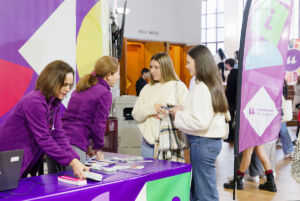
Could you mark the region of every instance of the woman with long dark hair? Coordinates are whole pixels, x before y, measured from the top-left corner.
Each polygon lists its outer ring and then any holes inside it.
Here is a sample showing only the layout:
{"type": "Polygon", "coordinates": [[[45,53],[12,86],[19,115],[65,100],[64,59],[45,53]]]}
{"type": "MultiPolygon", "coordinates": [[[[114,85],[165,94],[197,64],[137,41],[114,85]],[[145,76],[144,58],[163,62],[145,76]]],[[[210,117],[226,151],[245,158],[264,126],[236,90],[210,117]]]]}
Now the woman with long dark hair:
{"type": "Polygon", "coordinates": [[[222,147],[222,139],[226,138],[228,134],[228,125],[225,120],[225,119],[229,120],[228,107],[226,97],[223,89],[221,77],[213,57],[208,48],[202,45],[198,45],[188,51],[187,56],[187,67],[190,72],[191,76],[196,76],[195,83],[188,96],[184,102],[182,107],[177,106],[170,112],[175,116],[174,125],[183,132],[187,134],[190,147],[190,156],[192,167],[191,201],[201,200],[206,201],[215,201],[219,200],[217,187],[215,167],[216,159],[220,152],[222,147]]]}
{"type": "Polygon", "coordinates": [[[224,63],[226,59],[226,57],[224,51],[220,48],[219,48],[216,55],[215,56],[215,61],[218,67],[220,73],[222,77],[222,81],[225,82],[225,72],[224,74],[225,68],[225,63],[224,63]]]}

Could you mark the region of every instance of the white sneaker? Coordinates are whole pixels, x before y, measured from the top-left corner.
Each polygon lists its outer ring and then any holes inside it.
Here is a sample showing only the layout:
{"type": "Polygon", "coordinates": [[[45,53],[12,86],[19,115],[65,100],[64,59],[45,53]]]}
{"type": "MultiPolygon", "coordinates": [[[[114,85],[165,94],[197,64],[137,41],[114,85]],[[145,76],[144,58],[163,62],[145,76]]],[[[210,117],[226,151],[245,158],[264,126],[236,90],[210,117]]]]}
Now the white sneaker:
{"type": "Polygon", "coordinates": [[[287,158],[294,158],[294,151],[291,152],[287,154],[286,153],[284,157],[287,158]]]}
{"type": "Polygon", "coordinates": [[[245,178],[245,180],[257,183],[259,183],[259,175],[255,176],[251,176],[247,174],[246,174],[244,178],[245,178]]]}
{"type": "MultiPolygon", "coordinates": [[[[227,177],[228,182],[232,181],[233,180],[233,176],[228,176],[230,177],[227,177]]],[[[243,177],[242,181],[244,182],[245,179],[243,177]]]]}
{"type": "MultiPolygon", "coordinates": [[[[260,177],[264,179],[265,183],[267,180],[267,178],[265,174],[260,176],[260,177]]],[[[277,176],[275,172],[273,172],[274,179],[275,177],[276,179],[276,175],[277,176]]]]}

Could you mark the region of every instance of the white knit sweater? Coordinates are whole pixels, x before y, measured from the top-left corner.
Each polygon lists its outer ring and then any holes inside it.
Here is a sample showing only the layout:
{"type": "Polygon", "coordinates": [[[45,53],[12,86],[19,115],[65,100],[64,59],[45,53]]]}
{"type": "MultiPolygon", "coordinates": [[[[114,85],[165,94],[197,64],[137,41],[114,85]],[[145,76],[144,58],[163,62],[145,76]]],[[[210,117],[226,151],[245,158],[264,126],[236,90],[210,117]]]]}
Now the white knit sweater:
{"type": "Polygon", "coordinates": [[[166,106],[166,104],[181,105],[187,96],[188,94],[188,90],[184,83],[180,81],[169,81],[166,83],[156,83],[152,85],[148,84],[143,88],[137,100],[133,109],[132,114],[134,118],[139,124],[138,126],[145,140],[150,144],[154,144],[154,139],[158,136],[159,132],[159,126],[160,120],[156,118],[156,114],[157,114],[155,109],[154,104],[160,104],[166,106]]]}
{"type": "Polygon", "coordinates": [[[202,82],[196,82],[183,104],[183,110],[176,113],[175,118],[175,126],[183,132],[187,134],[211,138],[226,138],[229,130],[228,125],[225,121],[225,115],[229,115],[222,113],[214,113],[213,109],[212,102],[211,94],[207,86],[202,82]]]}

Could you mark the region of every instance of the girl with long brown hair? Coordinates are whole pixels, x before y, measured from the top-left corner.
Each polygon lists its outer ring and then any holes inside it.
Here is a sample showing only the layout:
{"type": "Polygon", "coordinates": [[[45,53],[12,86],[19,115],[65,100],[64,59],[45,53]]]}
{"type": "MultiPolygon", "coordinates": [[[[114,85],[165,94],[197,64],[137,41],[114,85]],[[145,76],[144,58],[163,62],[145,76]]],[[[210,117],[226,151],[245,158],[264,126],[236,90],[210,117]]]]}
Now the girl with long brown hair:
{"type": "MultiPolygon", "coordinates": [[[[225,120],[228,113],[228,109],[226,97],[222,85],[222,81],[216,64],[212,55],[207,47],[202,45],[198,45],[191,49],[187,52],[187,68],[190,72],[191,76],[196,76],[195,83],[183,104],[183,106],[177,106],[170,112],[175,116],[174,125],[187,135],[190,146],[190,156],[192,167],[192,179],[190,200],[216,201],[219,200],[218,196],[215,167],[215,161],[221,150],[222,146],[222,139],[226,138],[228,134],[228,125],[225,120]]],[[[228,116],[226,120],[230,120],[228,116]]]]}

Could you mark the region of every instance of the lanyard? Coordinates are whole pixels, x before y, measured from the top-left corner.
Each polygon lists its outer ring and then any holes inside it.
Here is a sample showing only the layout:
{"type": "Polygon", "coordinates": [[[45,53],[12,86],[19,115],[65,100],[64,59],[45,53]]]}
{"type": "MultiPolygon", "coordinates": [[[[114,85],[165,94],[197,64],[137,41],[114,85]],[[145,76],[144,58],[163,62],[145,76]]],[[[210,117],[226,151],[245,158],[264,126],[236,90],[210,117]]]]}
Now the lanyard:
{"type": "Polygon", "coordinates": [[[50,107],[50,113],[49,124],[49,128],[50,134],[52,134],[53,122],[53,115],[54,111],[53,107],[50,107]]]}

